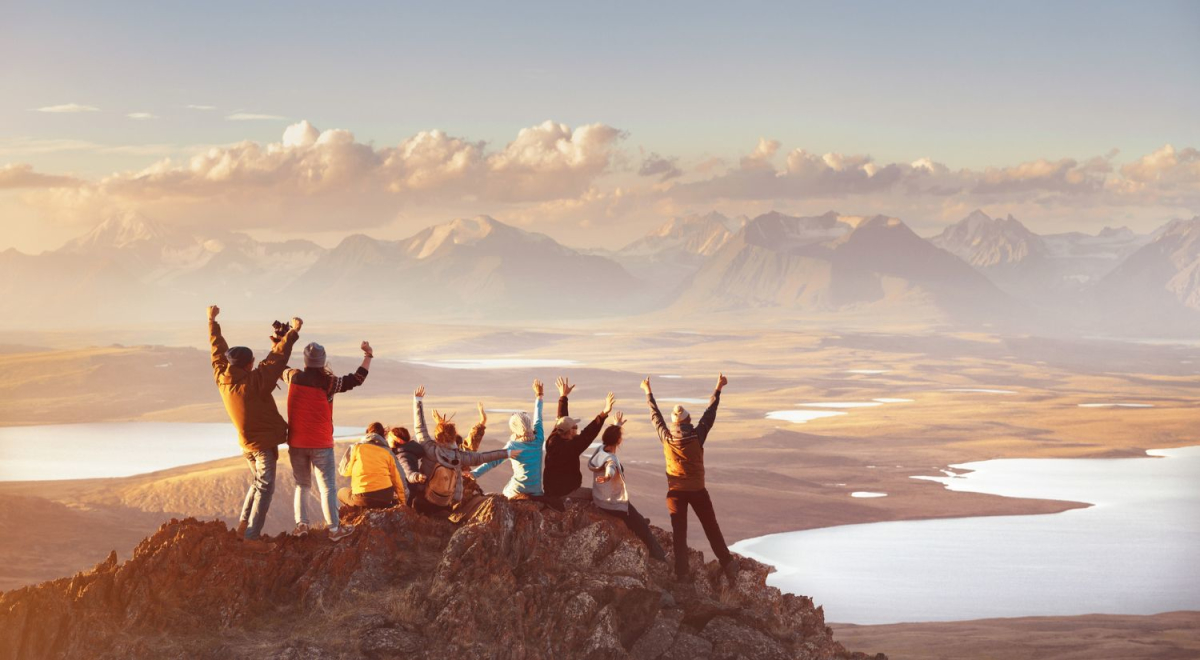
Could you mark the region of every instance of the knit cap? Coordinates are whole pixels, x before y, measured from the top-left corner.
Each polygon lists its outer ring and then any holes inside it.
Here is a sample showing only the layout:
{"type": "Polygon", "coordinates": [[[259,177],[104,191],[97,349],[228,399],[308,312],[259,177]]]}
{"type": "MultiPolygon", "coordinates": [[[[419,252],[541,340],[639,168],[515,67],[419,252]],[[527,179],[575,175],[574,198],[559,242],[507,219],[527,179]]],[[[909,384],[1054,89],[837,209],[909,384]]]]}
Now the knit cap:
{"type": "Polygon", "coordinates": [[[315,342],[307,344],[304,350],[304,362],[306,368],[323,368],[326,363],[326,352],[323,346],[315,342]]]}
{"type": "Polygon", "coordinates": [[[672,414],[672,424],[678,424],[690,422],[690,413],[681,405],[677,404],[674,408],[672,414]]]}
{"type": "Polygon", "coordinates": [[[510,418],[509,425],[513,440],[520,441],[525,441],[533,436],[532,422],[529,414],[525,412],[514,413],[510,418]]]}
{"type": "Polygon", "coordinates": [[[235,366],[242,367],[247,367],[253,363],[254,358],[252,350],[244,346],[236,346],[228,350],[225,355],[229,362],[235,366]]]}

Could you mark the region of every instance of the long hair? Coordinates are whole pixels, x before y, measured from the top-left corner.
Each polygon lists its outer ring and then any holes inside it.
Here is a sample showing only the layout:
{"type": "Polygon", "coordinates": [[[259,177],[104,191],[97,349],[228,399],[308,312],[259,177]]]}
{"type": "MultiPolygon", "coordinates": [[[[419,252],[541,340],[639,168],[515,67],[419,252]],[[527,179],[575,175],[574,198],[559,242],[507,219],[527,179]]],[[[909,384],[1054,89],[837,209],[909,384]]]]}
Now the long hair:
{"type": "Polygon", "coordinates": [[[386,430],[384,426],[381,422],[376,421],[371,423],[366,429],[366,435],[378,435],[383,438],[386,434],[386,430]]]}

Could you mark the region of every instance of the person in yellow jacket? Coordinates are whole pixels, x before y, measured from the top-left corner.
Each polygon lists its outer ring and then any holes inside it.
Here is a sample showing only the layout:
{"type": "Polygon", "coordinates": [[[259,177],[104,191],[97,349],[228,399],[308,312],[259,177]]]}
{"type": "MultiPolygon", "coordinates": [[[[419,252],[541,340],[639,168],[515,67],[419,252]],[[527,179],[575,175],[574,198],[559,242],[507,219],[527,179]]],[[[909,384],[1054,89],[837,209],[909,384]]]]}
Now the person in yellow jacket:
{"type": "Polygon", "coordinates": [[[404,482],[397,467],[395,457],[384,437],[386,433],[384,426],[376,421],[368,427],[364,438],[350,447],[340,461],[338,470],[340,474],[351,478],[351,487],[338,490],[338,501],[346,506],[371,508],[386,508],[398,505],[404,498],[404,482]]]}

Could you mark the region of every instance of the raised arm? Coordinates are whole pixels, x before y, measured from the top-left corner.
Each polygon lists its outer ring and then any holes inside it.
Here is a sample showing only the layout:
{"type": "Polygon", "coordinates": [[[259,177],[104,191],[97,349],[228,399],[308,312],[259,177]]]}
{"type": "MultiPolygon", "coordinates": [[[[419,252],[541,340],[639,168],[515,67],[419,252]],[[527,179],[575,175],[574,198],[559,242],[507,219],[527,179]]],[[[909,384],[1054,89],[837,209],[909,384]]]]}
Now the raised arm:
{"type": "Polygon", "coordinates": [[[671,434],[659,409],[651,390],[650,381],[648,376],[641,384],[641,388],[645,392],[651,413],[652,422],[655,428],[661,442],[669,442],[672,438],[671,434]]]}
{"type": "MultiPolygon", "coordinates": [[[[483,468],[489,469],[503,463],[515,453],[507,449],[503,449],[484,452],[460,451],[459,454],[460,461],[465,467],[480,466],[475,470],[482,470],[479,474],[486,472],[483,468]]],[[[473,476],[476,471],[472,471],[473,476]]]]}
{"type": "Polygon", "coordinates": [[[216,305],[208,306],[208,319],[212,357],[212,364],[214,375],[214,380],[218,382],[230,365],[226,356],[228,345],[222,335],[221,330],[216,318],[220,310],[216,305]]]}
{"type": "Polygon", "coordinates": [[[696,427],[697,437],[702,446],[705,443],[707,436],[715,422],[715,419],[722,389],[728,382],[727,378],[721,373],[718,378],[718,382],[710,399],[709,404],[696,427]]]}
{"type": "Polygon", "coordinates": [[[354,372],[345,376],[338,378],[336,382],[335,393],[340,393],[348,391],[362,385],[369,373],[369,369],[373,356],[373,351],[368,342],[364,340],[361,345],[364,355],[362,363],[354,372]]]}
{"type": "Polygon", "coordinates": [[[534,421],[533,426],[535,441],[539,445],[543,444],[545,439],[543,421],[543,386],[540,380],[535,379],[533,386],[536,395],[534,409],[534,421]]]}
{"type": "Polygon", "coordinates": [[[280,341],[275,342],[267,356],[253,371],[251,375],[251,383],[253,387],[260,390],[269,390],[273,388],[287,367],[294,346],[299,337],[298,333],[304,321],[295,316],[291,321],[291,326],[284,338],[280,341]]]}
{"type": "Polygon", "coordinates": [[[425,386],[420,386],[414,391],[413,404],[414,427],[416,441],[423,443],[428,442],[432,440],[428,433],[427,427],[423,411],[423,397],[425,393],[425,386]]]}
{"type": "Polygon", "coordinates": [[[556,385],[560,395],[558,400],[557,417],[560,418],[569,416],[569,408],[568,397],[575,387],[569,383],[569,380],[563,377],[559,377],[556,381],[556,385]]]}
{"type": "Polygon", "coordinates": [[[615,394],[609,392],[606,399],[605,406],[601,412],[580,432],[576,438],[575,446],[581,451],[594,442],[602,429],[606,420],[614,405],[616,400],[615,394]]]}
{"type": "Polygon", "coordinates": [[[483,437],[486,431],[486,426],[487,416],[481,401],[478,405],[480,420],[477,424],[473,426],[461,449],[468,451],[477,451],[481,443],[483,437]]]}

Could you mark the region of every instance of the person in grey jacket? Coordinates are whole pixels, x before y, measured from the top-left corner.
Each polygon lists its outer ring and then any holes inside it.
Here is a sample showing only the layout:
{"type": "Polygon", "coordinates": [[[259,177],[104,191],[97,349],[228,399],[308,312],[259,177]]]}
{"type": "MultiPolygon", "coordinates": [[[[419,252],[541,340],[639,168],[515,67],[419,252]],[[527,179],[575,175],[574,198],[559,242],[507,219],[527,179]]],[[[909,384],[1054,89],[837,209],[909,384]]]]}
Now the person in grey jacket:
{"type": "Polygon", "coordinates": [[[618,412],[614,416],[615,424],[604,430],[602,437],[602,447],[597,448],[588,461],[588,467],[594,476],[592,490],[593,502],[602,512],[621,518],[629,529],[644,543],[648,550],[651,558],[664,562],[667,556],[650,529],[648,520],[640,514],[629,501],[624,476],[624,471],[616,453],[622,441],[624,418],[622,413],[618,412]]]}
{"type": "Polygon", "coordinates": [[[443,417],[435,412],[437,422],[434,435],[430,437],[423,410],[423,399],[426,390],[422,385],[414,393],[413,408],[416,443],[423,452],[419,473],[411,474],[411,467],[404,461],[399,462],[410,484],[419,483],[423,485],[423,496],[413,498],[414,507],[423,513],[440,516],[449,516],[463,500],[463,468],[476,466],[518,457],[520,450],[498,450],[487,452],[473,452],[458,448],[458,434],[455,426],[448,417],[443,417]]]}

